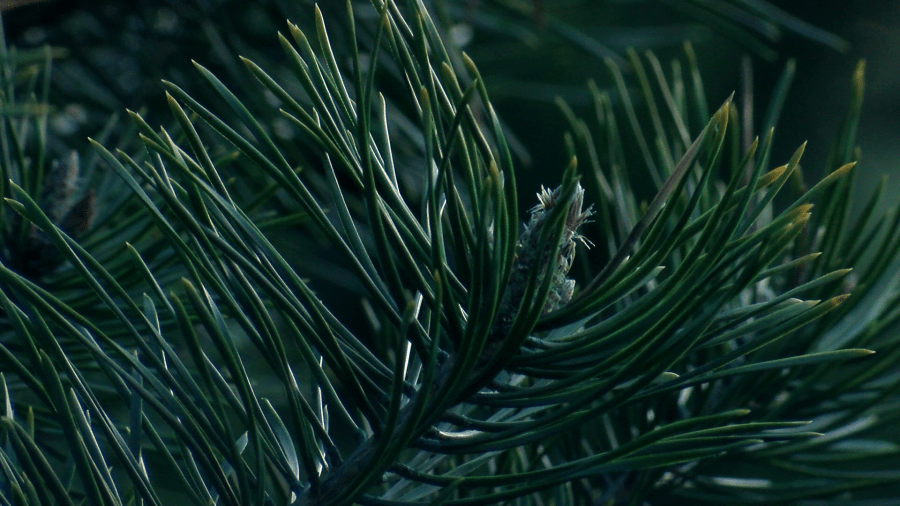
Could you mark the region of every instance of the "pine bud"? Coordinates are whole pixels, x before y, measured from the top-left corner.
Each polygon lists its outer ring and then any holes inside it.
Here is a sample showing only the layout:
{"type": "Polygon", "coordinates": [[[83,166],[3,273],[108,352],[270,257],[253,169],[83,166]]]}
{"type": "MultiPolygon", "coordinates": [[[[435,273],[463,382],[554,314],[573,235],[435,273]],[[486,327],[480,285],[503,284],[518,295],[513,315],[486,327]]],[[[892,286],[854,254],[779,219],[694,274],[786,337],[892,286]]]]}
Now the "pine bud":
{"type": "Polygon", "coordinates": [[[59,225],[62,230],[73,238],[78,238],[91,227],[94,216],[95,202],[96,200],[94,191],[92,188],[85,196],[76,203],[71,208],[61,221],[59,225]]]}
{"type": "MultiPolygon", "coordinates": [[[[76,239],[90,228],[95,214],[96,197],[93,189],[89,190],[78,199],[80,176],[79,158],[77,152],[73,151],[60,163],[55,163],[45,179],[40,201],[40,206],[50,220],[58,226],[67,234],[76,239]]],[[[37,277],[52,271],[64,260],[57,248],[45,233],[32,224],[29,228],[23,242],[19,244],[15,255],[18,259],[17,263],[23,274],[30,277],[37,277]]],[[[17,216],[17,224],[22,219],[17,216]]]]}
{"type": "Polygon", "coordinates": [[[78,188],[78,182],[80,170],[78,152],[72,151],[62,163],[54,162],[53,167],[45,179],[40,205],[50,219],[55,223],[60,221],[72,205],[72,200],[78,188]]]}
{"type": "Polygon", "coordinates": [[[545,188],[538,194],[539,204],[530,210],[531,216],[517,244],[517,252],[508,287],[501,303],[500,312],[500,328],[496,328],[492,338],[499,339],[509,331],[524,294],[529,276],[533,269],[540,269],[538,284],[541,284],[547,275],[552,277],[550,291],[541,313],[546,314],[567,304],[574,294],[575,280],[566,277],[574,261],[577,240],[589,247],[589,242],[576,231],[592,213],[591,208],[583,210],[584,189],[577,183],[570,202],[564,230],[556,254],[551,259],[552,249],[539,247],[540,236],[548,215],[560,199],[561,187],[551,191],[545,188]],[[552,265],[546,266],[549,261],[552,265]]]}

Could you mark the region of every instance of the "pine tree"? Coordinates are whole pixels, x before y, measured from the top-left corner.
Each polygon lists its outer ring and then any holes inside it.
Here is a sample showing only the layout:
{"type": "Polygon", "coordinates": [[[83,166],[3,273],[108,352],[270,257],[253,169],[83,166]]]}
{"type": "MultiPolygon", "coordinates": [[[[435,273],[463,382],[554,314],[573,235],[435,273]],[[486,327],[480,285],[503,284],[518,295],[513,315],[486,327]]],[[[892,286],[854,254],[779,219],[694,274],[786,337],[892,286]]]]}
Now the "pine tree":
{"type": "MultiPolygon", "coordinates": [[[[847,112],[822,180],[810,181],[801,169],[802,145],[786,160],[773,160],[773,138],[793,69],[788,65],[758,132],[733,97],[708,98],[693,47],[666,63],[652,52],[616,54],[544,11],[543,3],[373,2],[302,7],[305,21],[272,34],[284,56],[251,47],[247,27],[205,26],[211,49],[253,53],[211,71],[200,61],[184,83],[164,81],[166,113],[155,107],[110,119],[85,146],[53,134],[55,93],[81,93],[90,110],[86,129],[106,113],[99,97],[117,95],[117,83],[102,79],[67,89],[51,76],[63,50],[0,48],[0,192],[4,197],[0,259],[0,393],[0,504],[449,505],[504,504],[878,504],[897,495],[898,345],[891,331],[897,319],[898,214],[878,215],[879,190],[852,221],[851,203],[865,66],[857,66],[847,112]],[[505,33],[522,33],[504,21],[517,13],[547,27],[562,43],[607,56],[608,88],[589,82],[590,108],[556,102],[566,125],[559,167],[543,170],[537,196],[519,184],[523,153],[492,103],[488,71],[458,47],[460,18],[505,33]]],[[[835,46],[842,42],[759,2],[729,2],[709,12],[686,1],[673,4],[706,16],[764,57],[769,46],[732,23],[741,13],[835,46]]],[[[225,15],[198,1],[201,21],[225,15]]],[[[141,55],[141,46],[125,46],[123,60],[141,55]]],[[[181,26],[178,41],[198,36],[181,26]]]]}

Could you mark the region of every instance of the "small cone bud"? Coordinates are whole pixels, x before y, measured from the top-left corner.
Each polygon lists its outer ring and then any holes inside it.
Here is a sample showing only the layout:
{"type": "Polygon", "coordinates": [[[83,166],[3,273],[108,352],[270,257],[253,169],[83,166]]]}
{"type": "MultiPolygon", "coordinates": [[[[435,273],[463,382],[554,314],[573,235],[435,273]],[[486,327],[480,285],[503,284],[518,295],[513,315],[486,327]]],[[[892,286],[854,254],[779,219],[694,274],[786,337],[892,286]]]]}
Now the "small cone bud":
{"type": "Polygon", "coordinates": [[[542,269],[538,283],[542,283],[544,275],[552,276],[551,288],[541,314],[546,314],[567,304],[574,294],[575,281],[566,277],[574,261],[577,240],[588,246],[587,241],[576,231],[592,213],[591,209],[583,210],[584,189],[577,183],[569,207],[565,226],[555,258],[549,259],[548,250],[541,251],[538,244],[541,232],[549,212],[560,199],[561,187],[551,191],[545,188],[538,194],[539,204],[531,209],[531,216],[517,244],[517,252],[509,284],[501,303],[499,320],[500,324],[493,334],[493,339],[501,339],[508,331],[512,324],[522,300],[530,273],[534,269],[542,269]],[[545,263],[553,261],[545,271],[545,263]]]}

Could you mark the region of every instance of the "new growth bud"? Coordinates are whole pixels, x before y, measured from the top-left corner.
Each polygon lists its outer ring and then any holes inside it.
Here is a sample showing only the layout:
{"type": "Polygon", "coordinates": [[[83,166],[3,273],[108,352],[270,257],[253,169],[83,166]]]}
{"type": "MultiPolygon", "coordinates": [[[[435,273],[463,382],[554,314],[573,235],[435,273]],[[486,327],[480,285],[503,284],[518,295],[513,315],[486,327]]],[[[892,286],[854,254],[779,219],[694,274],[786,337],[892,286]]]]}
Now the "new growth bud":
{"type": "Polygon", "coordinates": [[[552,248],[540,248],[539,241],[549,213],[560,200],[562,186],[552,191],[545,188],[537,195],[540,203],[530,210],[531,216],[517,244],[517,252],[508,287],[501,303],[500,312],[500,325],[493,337],[497,340],[507,333],[512,324],[523,298],[530,273],[535,269],[539,269],[538,286],[543,282],[546,276],[551,276],[550,291],[540,314],[546,314],[567,304],[573,296],[576,281],[567,277],[574,260],[577,240],[589,247],[590,243],[576,231],[592,213],[591,208],[583,210],[584,189],[577,183],[569,206],[564,229],[555,255],[551,258],[552,248]]]}
{"type": "MultiPolygon", "coordinates": [[[[39,205],[50,220],[71,237],[76,239],[83,235],[91,226],[95,213],[96,196],[92,188],[80,196],[80,164],[77,152],[73,151],[60,163],[54,163],[53,169],[45,177],[39,205]]],[[[28,228],[24,241],[19,247],[18,263],[23,273],[30,277],[35,277],[48,273],[61,263],[62,259],[60,253],[47,234],[31,224],[28,228]]],[[[21,217],[16,217],[16,222],[21,223],[21,217]]]]}

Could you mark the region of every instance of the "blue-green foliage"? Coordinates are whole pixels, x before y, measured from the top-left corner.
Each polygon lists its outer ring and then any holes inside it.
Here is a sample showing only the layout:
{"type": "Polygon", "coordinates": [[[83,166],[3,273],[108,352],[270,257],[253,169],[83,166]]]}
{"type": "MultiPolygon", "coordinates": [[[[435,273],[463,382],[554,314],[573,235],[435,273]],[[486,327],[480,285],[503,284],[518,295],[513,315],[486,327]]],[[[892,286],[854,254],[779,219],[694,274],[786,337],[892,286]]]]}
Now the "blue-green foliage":
{"type": "MultiPolygon", "coordinates": [[[[850,505],[897,495],[898,341],[890,331],[897,320],[898,215],[876,216],[878,194],[854,222],[849,219],[856,127],[863,90],[863,66],[854,75],[854,91],[824,179],[807,187],[800,167],[803,145],[782,166],[771,163],[774,120],[749,133],[731,97],[710,108],[692,46],[667,71],[655,54],[608,55],[609,91],[590,83],[591,115],[557,100],[569,128],[562,143],[571,162],[548,174],[537,201],[516,186],[518,167],[504,126],[491,103],[488,72],[446,40],[447,22],[430,11],[457,13],[462,2],[347,4],[342,25],[315,8],[310,30],[291,24],[277,37],[285,56],[279,67],[242,59],[247,71],[240,93],[197,62],[204,100],[174,83],[164,82],[172,124],[156,129],[134,111],[127,127],[113,120],[121,150],[104,134],[93,140],[90,154],[54,162],[46,152],[50,52],[30,60],[3,46],[2,91],[0,301],[3,305],[0,333],[0,504],[428,505],[525,504],[789,504],[807,501],[850,505]],[[528,218],[519,207],[537,205],[528,218]]],[[[824,42],[841,42],[756,2],[735,2],[824,42]]],[[[588,39],[550,17],[548,27],[583,45],[588,39]]],[[[765,116],[776,119],[785,99],[781,91],[765,116]]]]}

